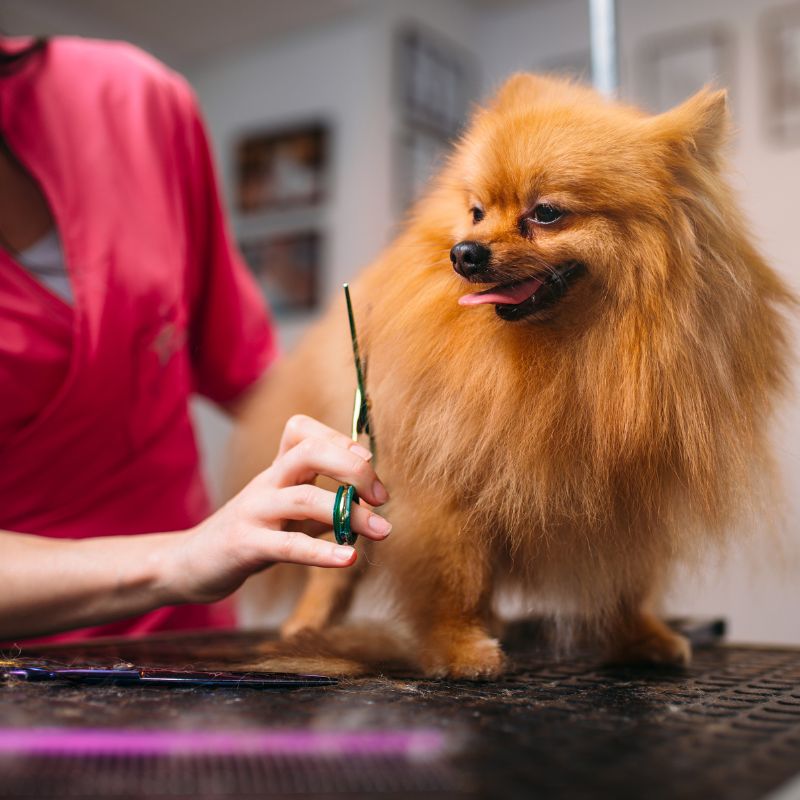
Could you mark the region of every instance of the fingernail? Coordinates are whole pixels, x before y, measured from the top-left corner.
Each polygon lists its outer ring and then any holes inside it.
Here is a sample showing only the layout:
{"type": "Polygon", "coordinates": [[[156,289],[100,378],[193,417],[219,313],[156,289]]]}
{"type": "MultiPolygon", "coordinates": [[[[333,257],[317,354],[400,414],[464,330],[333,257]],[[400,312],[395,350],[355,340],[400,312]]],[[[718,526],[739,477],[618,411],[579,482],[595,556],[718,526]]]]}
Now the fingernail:
{"type": "Polygon", "coordinates": [[[387,491],[383,485],[379,481],[375,481],[373,485],[373,495],[378,501],[378,505],[385,503],[389,500],[389,496],[387,491]]]}
{"type": "Polygon", "coordinates": [[[377,515],[370,515],[368,521],[368,525],[370,529],[377,533],[385,536],[389,534],[392,528],[391,524],[383,518],[377,515]]]}
{"type": "Polygon", "coordinates": [[[349,447],[352,451],[361,457],[366,460],[370,460],[372,457],[371,451],[359,444],[354,444],[349,447]]]}
{"type": "Polygon", "coordinates": [[[351,547],[343,546],[338,546],[334,548],[333,553],[336,559],[345,562],[350,561],[355,550],[351,547]]]}

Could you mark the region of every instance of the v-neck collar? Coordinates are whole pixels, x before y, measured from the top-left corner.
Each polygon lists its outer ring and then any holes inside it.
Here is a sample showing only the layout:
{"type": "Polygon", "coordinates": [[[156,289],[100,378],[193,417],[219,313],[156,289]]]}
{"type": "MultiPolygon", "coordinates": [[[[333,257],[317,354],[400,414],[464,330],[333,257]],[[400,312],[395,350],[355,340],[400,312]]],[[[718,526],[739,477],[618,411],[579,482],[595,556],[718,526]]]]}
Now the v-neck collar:
{"type": "Polygon", "coordinates": [[[31,291],[40,296],[45,303],[49,306],[53,313],[72,319],[74,311],[73,306],[38,278],[17,259],[4,248],[0,248],[0,269],[6,270],[18,280],[30,287],[31,291]]]}
{"type": "Polygon", "coordinates": [[[70,300],[56,291],[37,274],[37,268],[30,266],[30,255],[38,255],[47,248],[56,247],[66,270],[60,236],[55,223],[46,233],[23,251],[14,254],[4,247],[0,247],[0,253],[4,256],[3,260],[7,269],[18,274],[23,274],[26,281],[35,285],[40,290],[44,292],[49,302],[54,301],[56,306],[61,305],[66,306],[71,317],[73,310],[73,305],[71,299],[73,295],[72,284],[68,274],[70,300]]]}

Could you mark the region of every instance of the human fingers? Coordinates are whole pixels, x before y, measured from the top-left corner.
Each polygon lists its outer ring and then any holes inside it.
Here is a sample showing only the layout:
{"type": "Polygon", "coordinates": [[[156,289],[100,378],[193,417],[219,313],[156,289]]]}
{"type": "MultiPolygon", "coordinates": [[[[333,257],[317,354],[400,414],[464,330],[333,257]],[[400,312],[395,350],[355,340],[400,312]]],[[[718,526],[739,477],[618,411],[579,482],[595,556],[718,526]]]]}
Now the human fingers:
{"type": "MultiPolygon", "coordinates": [[[[291,520],[295,521],[310,520],[324,525],[323,531],[331,529],[333,524],[333,512],[336,494],[320,487],[308,484],[304,484],[280,489],[271,493],[268,499],[264,498],[264,507],[261,512],[266,519],[291,520]]],[[[361,505],[353,503],[351,507],[351,527],[357,533],[378,541],[386,538],[391,530],[391,525],[386,519],[361,505]]]]}
{"type": "Polygon", "coordinates": [[[343,483],[355,486],[359,496],[372,505],[379,506],[388,501],[389,496],[369,462],[351,450],[345,449],[329,440],[313,438],[305,438],[274,462],[266,474],[272,486],[279,488],[295,485],[312,483],[318,475],[324,475],[343,483]]]}
{"type": "Polygon", "coordinates": [[[328,440],[342,448],[352,450],[367,461],[373,456],[369,450],[342,433],[309,416],[301,414],[296,414],[289,419],[284,428],[279,448],[278,456],[283,455],[302,441],[309,438],[328,440]]]}
{"type": "Polygon", "coordinates": [[[349,546],[341,545],[322,539],[316,539],[296,531],[282,531],[269,530],[252,533],[256,541],[254,545],[258,552],[258,560],[263,568],[277,562],[291,563],[310,566],[329,567],[347,567],[354,563],[357,557],[355,549],[349,546]]]}

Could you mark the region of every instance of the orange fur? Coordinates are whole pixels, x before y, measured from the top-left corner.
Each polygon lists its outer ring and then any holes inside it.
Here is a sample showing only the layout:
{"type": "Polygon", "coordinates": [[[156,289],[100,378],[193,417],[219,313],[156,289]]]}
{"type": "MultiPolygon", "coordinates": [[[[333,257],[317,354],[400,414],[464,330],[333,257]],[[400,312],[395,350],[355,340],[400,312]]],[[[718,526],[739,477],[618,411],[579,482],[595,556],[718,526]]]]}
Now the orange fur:
{"type": "MultiPolygon", "coordinates": [[[[604,634],[610,654],[624,658],[683,662],[689,649],[648,611],[677,559],[692,557],[706,542],[722,540],[770,470],[765,421],[786,378],[789,336],[780,311],[795,300],[753,246],[745,220],[724,177],[723,149],[728,126],[724,92],[703,91],[676,109],[654,118],[565,81],[518,74],[475,119],[426,198],[418,204],[405,230],[353,287],[376,433],[378,470],[393,497],[386,509],[395,533],[374,551],[393,579],[399,610],[412,625],[427,673],[465,676],[496,675],[504,664],[499,645],[488,633],[494,589],[509,580],[541,595],[604,634]],[[451,267],[449,249],[466,238],[491,246],[495,267],[508,280],[529,277],[546,264],[580,261],[588,270],[549,313],[527,321],[505,322],[488,306],[462,308],[456,300],[470,289],[451,267]],[[521,236],[519,215],[544,199],[570,211],[562,223],[521,236]],[[474,225],[468,211],[476,201],[484,205],[486,219],[474,225]]],[[[232,451],[231,490],[240,487],[267,460],[289,415],[305,412],[343,430],[348,428],[352,366],[344,312],[340,298],[250,405],[232,451]]],[[[312,620],[295,614],[290,629],[322,626],[318,607],[312,620]]],[[[322,604],[332,617],[334,601],[322,604]]]]}

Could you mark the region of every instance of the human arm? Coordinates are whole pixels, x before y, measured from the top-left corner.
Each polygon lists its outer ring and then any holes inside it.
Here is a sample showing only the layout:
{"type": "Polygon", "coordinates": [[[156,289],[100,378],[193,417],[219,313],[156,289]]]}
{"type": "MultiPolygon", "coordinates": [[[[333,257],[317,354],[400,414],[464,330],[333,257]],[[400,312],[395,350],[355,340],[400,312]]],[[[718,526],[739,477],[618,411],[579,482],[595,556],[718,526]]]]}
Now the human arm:
{"type": "MultiPolygon", "coordinates": [[[[368,452],[343,435],[307,417],[297,416],[287,423],[276,460],[226,505],[198,525],[187,531],[72,540],[55,539],[0,530],[0,639],[35,636],[135,616],[165,605],[214,602],[236,590],[247,577],[279,561],[328,567],[347,567],[356,561],[356,550],[285,528],[299,520],[315,534],[331,528],[334,494],[312,484],[317,475],[326,475],[338,481],[353,484],[364,501],[377,506],[389,499],[368,461],[368,452]]],[[[353,530],[377,541],[388,535],[389,523],[368,508],[354,504],[352,520],[353,530]]]]}

